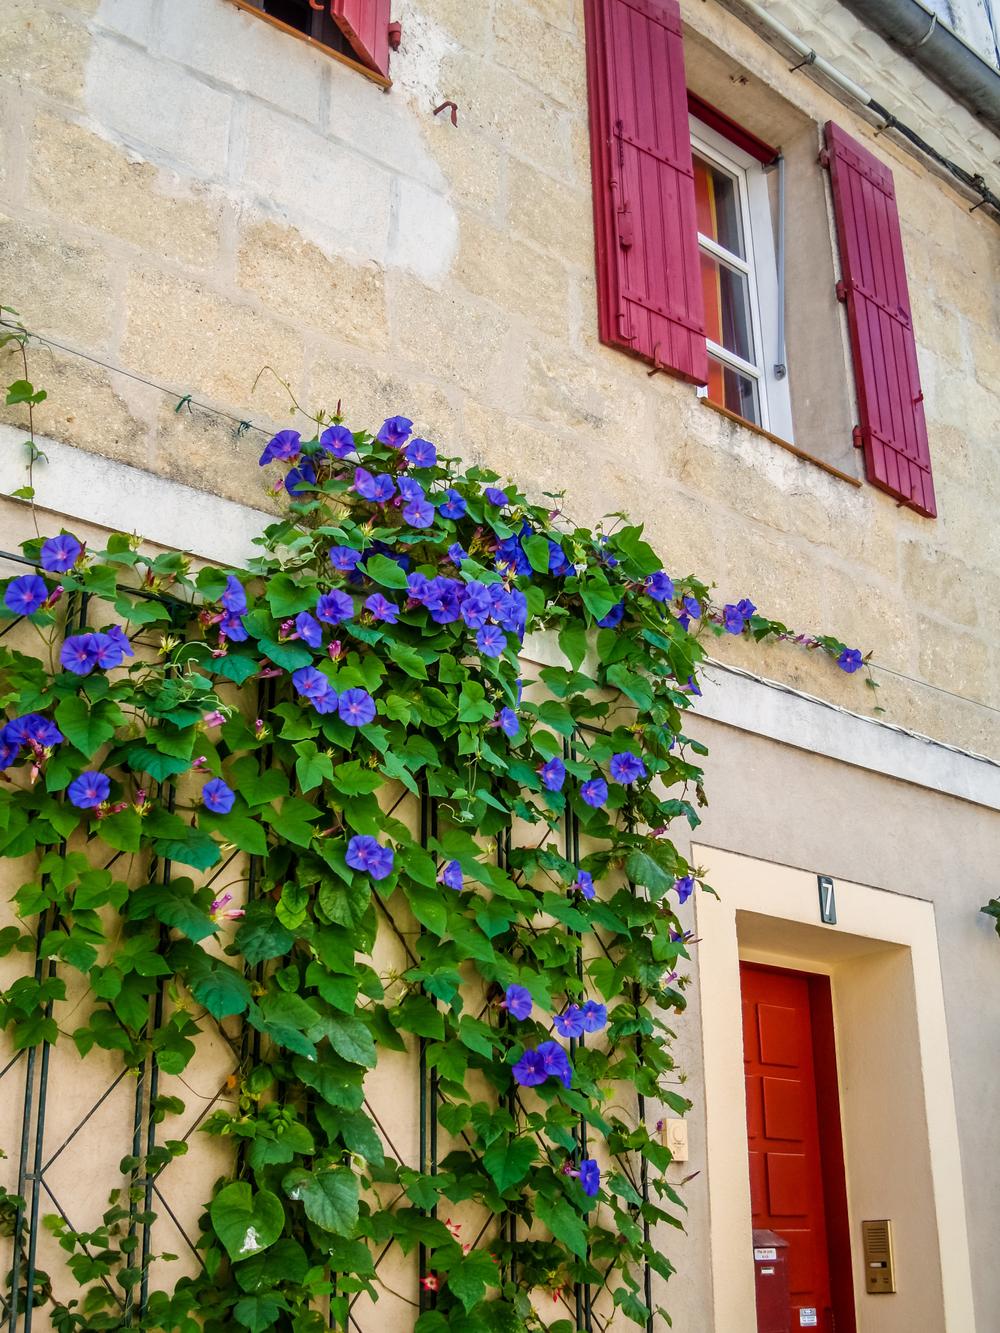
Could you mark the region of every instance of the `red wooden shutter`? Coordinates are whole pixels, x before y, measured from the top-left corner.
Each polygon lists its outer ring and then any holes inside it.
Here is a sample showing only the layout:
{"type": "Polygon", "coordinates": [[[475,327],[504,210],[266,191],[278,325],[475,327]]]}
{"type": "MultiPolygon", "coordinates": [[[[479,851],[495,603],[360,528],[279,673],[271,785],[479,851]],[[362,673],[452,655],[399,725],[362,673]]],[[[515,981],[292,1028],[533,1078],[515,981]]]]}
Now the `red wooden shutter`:
{"type": "Polygon", "coordinates": [[[355,53],[361,61],[382,74],[388,76],[389,46],[390,0],[330,0],[331,15],[350,43],[355,53]]]}
{"type": "Polygon", "coordinates": [[[708,371],[680,12],[677,0],[588,0],[586,19],[600,336],[603,342],[622,347],[696,384],[707,383],[708,371]]]}
{"type": "Polygon", "coordinates": [[[860,415],[858,434],[864,450],[867,477],[872,483],[928,517],[937,516],[927,433],[892,174],[886,166],[842,129],[831,122],[825,126],[827,152],[824,159],[830,170],[843,278],[838,291],[846,301],[860,415]]]}

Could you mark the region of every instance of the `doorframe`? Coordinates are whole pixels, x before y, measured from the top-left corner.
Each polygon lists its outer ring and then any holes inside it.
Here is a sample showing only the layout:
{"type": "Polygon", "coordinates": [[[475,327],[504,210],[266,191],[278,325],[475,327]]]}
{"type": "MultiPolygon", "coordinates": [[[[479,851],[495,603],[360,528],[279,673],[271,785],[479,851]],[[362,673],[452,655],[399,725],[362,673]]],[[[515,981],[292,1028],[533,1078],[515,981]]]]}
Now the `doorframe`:
{"type": "Polygon", "coordinates": [[[931,1333],[970,1333],[975,1324],[961,1165],[933,903],[843,880],[836,881],[838,925],[819,925],[816,873],[695,844],[690,855],[720,896],[696,895],[696,956],[701,1021],[713,1313],[717,1332],[746,1328],[755,1308],[742,1043],[732,1038],[742,1031],[740,959],[824,974],[832,978],[850,1234],[857,1242],[862,1218],[892,1216],[896,1227],[898,1295],[866,1297],[857,1244],[852,1247],[857,1333],[903,1333],[917,1326],[931,1333]]]}
{"type": "Polygon", "coordinates": [[[744,966],[806,981],[809,1003],[813,1070],[819,1127],[818,1142],[823,1189],[826,1242],[831,1298],[835,1309],[837,1333],[857,1333],[850,1228],[847,1195],[835,1029],[830,975],[786,966],[778,966],[741,957],[739,961],[741,975],[744,966]]]}

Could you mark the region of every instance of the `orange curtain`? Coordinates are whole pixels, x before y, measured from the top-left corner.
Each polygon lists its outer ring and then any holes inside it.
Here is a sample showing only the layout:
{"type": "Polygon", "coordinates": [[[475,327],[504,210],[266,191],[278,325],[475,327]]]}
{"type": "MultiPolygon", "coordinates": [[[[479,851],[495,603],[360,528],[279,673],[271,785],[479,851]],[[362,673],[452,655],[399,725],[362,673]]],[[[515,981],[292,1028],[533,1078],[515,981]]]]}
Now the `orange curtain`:
{"type": "MultiPolygon", "coordinates": [[[[693,161],[697,224],[700,233],[714,240],[718,239],[717,213],[714,184],[709,168],[696,157],[693,161]]],[[[722,308],[721,285],[718,267],[708,256],[701,254],[701,269],[707,337],[717,343],[722,344],[722,308]]],[[[709,359],[708,398],[725,407],[723,369],[719,363],[709,359]]]]}

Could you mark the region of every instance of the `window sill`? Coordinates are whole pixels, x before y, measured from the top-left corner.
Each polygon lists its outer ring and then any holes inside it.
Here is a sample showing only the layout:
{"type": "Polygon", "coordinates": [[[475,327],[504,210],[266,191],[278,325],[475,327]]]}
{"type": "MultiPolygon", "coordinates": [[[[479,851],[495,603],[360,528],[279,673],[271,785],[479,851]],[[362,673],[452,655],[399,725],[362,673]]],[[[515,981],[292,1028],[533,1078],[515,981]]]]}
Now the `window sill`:
{"type": "Polygon", "coordinates": [[[731,421],[762,437],[804,461],[808,462],[854,487],[861,488],[862,482],[828,463],[810,454],[791,443],[753,423],[727,408],[703,397],[699,399],[702,405],[731,421]]]}
{"type": "Polygon", "coordinates": [[[391,80],[360,62],[315,40],[312,36],[306,34],[257,8],[246,0],[229,0],[229,2],[245,12],[269,24],[282,32],[307,43],[314,49],[353,70],[387,90],[391,86],[391,80]]]}

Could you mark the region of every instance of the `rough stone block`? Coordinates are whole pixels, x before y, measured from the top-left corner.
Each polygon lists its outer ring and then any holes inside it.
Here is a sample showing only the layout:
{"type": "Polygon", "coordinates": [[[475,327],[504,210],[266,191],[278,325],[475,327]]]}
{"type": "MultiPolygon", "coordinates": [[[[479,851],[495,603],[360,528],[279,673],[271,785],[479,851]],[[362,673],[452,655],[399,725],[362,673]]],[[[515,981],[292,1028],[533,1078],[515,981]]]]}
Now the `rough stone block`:
{"type": "Polygon", "coordinates": [[[994,602],[1000,592],[1000,576],[987,574],[984,570],[972,568],[966,563],[930,544],[907,541],[904,546],[904,588],[915,604],[925,607],[943,620],[956,622],[974,628],[980,623],[980,603],[988,598],[994,602]]]}
{"type": "Polygon", "coordinates": [[[210,267],[218,253],[222,199],[201,185],[127,154],[82,127],[43,113],[35,123],[29,165],[31,203],[57,217],[113,234],[148,251],[197,267],[210,267]]]}
{"type": "Polygon", "coordinates": [[[17,309],[21,320],[31,331],[82,342],[90,346],[104,347],[109,340],[113,315],[108,256],[99,247],[67,240],[55,229],[44,229],[0,214],[0,288],[6,293],[3,303],[17,309]]]}
{"type": "Polygon", "coordinates": [[[290,426],[301,428],[307,436],[311,433],[309,423],[295,420],[290,412],[272,422],[265,433],[250,431],[237,436],[232,422],[197,410],[176,412],[172,403],[165,399],[160,402],[155,424],[155,470],[161,475],[203,491],[269,512],[279,513],[280,504],[269,491],[278,473],[276,469],[260,468],[258,459],[271,431],[290,426]]]}
{"type": "Polygon", "coordinates": [[[482,136],[461,133],[461,120],[458,128],[452,126],[446,111],[431,120],[424,127],[425,139],[445,178],[453,201],[483,214],[497,217],[503,167],[510,160],[482,136]]]}
{"type": "Polygon", "coordinates": [[[72,103],[80,102],[84,81],[84,67],[90,43],[89,35],[83,27],[69,17],[40,7],[32,0],[5,0],[0,9],[0,81],[12,83],[15,88],[43,93],[72,103]]]}
{"type": "Polygon", "coordinates": [[[633,429],[642,418],[644,409],[643,395],[644,387],[638,381],[630,382],[627,365],[614,367],[618,374],[611,373],[611,366],[568,355],[564,341],[530,343],[526,350],[526,368],[524,406],[528,415],[544,422],[551,422],[570,429],[590,430],[612,434],[633,429]]]}
{"type": "Polygon", "coordinates": [[[277,376],[297,387],[303,360],[302,339],[291,329],[199,285],[152,269],[137,269],[130,275],[126,292],[126,328],[122,348],[125,363],[158,382],[175,385],[199,398],[225,406],[247,420],[264,413],[277,417],[285,415],[289,399],[272,374],[263,374],[253,395],[254,380],[263,367],[271,367],[277,376]]]}
{"type": "Polygon", "coordinates": [[[954,693],[995,706],[1000,705],[1000,687],[996,674],[991,671],[991,657],[988,644],[979,636],[957,630],[952,626],[920,614],[917,623],[919,642],[919,673],[926,681],[944,686],[954,693]]]}
{"type": "Polygon", "coordinates": [[[384,275],[376,264],[352,265],[342,258],[328,256],[292,228],[269,220],[249,219],[240,232],[237,254],[237,284],[260,298],[266,308],[333,337],[375,349],[386,347],[388,339],[384,275]]]}
{"type": "Polygon", "coordinates": [[[509,226],[515,234],[530,240],[533,244],[553,253],[570,263],[590,271],[594,264],[594,238],[593,233],[591,191],[568,186],[516,159],[511,159],[508,164],[507,187],[507,209],[509,226]]]}
{"type": "Polygon", "coordinates": [[[576,35],[552,24],[532,5],[527,5],[518,0],[497,0],[494,9],[494,56],[499,62],[515,72],[518,76],[565,106],[574,107],[586,104],[586,75],[583,43],[576,35]]]}
{"type": "Polygon", "coordinates": [[[461,290],[437,291],[411,279],[399,276],[392,285],[390,297],[392,341],[410,368],[430,369],[434,374],[463,388],[466,392],[476,394],[494,384],[503,393],[509,386],[509,376],[501,354],[509,325],[503,315],[469,299],[461,290]]]}
{"type": "Polygon", "coordinates": [[[323,354],[316,357],[308,369],[308,402],[311,410],[322,410],[332,413],[340,399],[346,424],[353,429],[376,430],[388,416],[403,414],[413,419],[417,433],[435,442],[442,453],[465,455],[460,436],[457,411],[449,395],[437,386],[403,372],[373,367],[346,357],[336,358],[323,354]]]}
{"type": "Polygon", "coordinates": [[[458,246],[459,221],[455,209],[444,194],[429,189],[419,182],[403,176],[397,180],[393,227],[388,252],[388,263],[404,268],[424,280],[433,281],[443,276],[449,269],[458,246]]]}
{"type": "Polygon", "coordinates": [[[454,269],[454,277],[470,291],[494,302],[509,313],[522,316],[535,328],[569,339],[569,287],[565,269],[559,261],[512,240],[509,236],[468,216],[462,225],[459,256],[454,269]]]}

